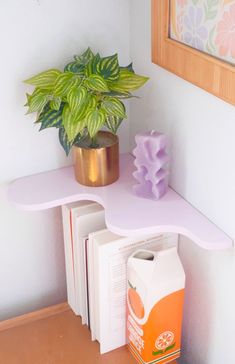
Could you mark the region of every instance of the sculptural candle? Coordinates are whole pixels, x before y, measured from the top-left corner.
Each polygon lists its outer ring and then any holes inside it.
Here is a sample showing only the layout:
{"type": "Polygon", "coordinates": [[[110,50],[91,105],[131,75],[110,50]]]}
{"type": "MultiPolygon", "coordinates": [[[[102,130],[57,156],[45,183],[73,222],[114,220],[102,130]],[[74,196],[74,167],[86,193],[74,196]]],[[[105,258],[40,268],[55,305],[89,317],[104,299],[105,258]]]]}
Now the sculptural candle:
{"type": "Polygon", "coordinates": [[[158,199],[166,193],[168,184],[168,169],[167,164],[169,159],[166,151],[167,143],[166,137],[164,134],[154,131],[137,134],[135,138],[136,143],[136,147],[133,152],[135,159],[134,163],[137,169],[133,174],[138,183],[132,187],[135,194],[141,197],[149,198],[154,199],[158,199]]]}

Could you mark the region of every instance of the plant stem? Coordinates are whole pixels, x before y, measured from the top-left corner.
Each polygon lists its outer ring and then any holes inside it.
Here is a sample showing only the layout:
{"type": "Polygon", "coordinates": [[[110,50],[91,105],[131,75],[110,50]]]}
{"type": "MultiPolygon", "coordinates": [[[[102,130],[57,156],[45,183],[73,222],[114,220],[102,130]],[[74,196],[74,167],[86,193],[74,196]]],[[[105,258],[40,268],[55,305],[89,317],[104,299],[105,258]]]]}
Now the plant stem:
{"type": "Polygon", "coordinates": [[[97,135],[95,135],[95,136],[91,138],[91,146],[89,147],[93,148],[97,148],[98,147],[97,140],[97,135]]]}

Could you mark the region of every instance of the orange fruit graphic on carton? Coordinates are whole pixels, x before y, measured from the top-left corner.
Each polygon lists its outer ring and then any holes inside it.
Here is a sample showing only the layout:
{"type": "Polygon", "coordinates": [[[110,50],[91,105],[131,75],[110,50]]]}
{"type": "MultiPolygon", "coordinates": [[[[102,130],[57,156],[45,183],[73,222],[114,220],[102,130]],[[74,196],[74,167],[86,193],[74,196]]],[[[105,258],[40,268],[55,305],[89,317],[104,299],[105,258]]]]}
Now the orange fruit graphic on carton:
{"type": "MultiPolygon", "coordinates": [[[[140,296],[136,290],[136,289],[131,286],[130,287],[128,290],[128,299],[130,303],[130,305],[133,311],[137,318],[142,319],[144,316],[144,306],[140,296]]],[[[129,284],[130,286],[130,281],[129,284]]]]}
{"type": "Polygon", "coordinates": [[[155,343],[156,348],[160,350],[164,350],[170,347],[174,340],[174,334],[172,332],[168,331],[167,331],[160,334],[155,343]]]}
{"type": "Polygon", "coordinates": [[[172,361],[180,356],[182,315],[184,293],[185,275],[177,253],[176,248],[172,248],[156,252],[152,252],[142,251],[138,251],[131,256],[128,261],[128,281],[129,285],[127,299],[127,333],[128,343],[130,350],[137,360],[142,364],[146,363],[151,364],[155,363],[164,364],[172,361]]]}

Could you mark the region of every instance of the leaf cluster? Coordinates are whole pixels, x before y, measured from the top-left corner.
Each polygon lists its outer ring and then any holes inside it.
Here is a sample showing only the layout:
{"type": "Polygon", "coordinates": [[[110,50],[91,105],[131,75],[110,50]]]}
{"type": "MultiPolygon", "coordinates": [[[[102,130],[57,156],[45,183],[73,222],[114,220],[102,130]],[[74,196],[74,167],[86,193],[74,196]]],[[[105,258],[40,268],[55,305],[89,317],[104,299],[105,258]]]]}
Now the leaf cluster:
{"type": "Polygon", "coordinates": [[[95,145],[94,141],[98,132],[101,128],[105,127],[115,134],[126,115],[125,105],[122,100],[127,99],[134,96],[130,93],[141,87],[149,78],[138,75],[133,71],[132,64],[125,67],[120,67],[117,54],[102,58],[99,53],[94,54],[89,47],[83,54],[74,56],[74,60],[66,65],[63,71],[56,69],[50,69],[40,73],[24,81],[25,83],[36,86],[32,94],[26,94],[27,100],[28,113],[37,113],[36,123],[40,123],[40,130],[51,127],[55,127],[59,129],[59,140],[67,155],[73,145],[81,145],[84,138],[90,138],[91,145],[95,145]]]}

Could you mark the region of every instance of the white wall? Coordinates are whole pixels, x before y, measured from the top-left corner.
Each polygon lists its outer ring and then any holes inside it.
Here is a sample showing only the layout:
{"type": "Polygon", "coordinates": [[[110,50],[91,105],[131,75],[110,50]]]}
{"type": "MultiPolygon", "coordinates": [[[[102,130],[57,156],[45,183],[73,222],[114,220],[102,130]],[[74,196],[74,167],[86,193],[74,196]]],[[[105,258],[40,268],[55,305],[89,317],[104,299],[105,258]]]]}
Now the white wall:
{"type": "MultiPolygon", "coordinates": [[[[129,61],[129,2],[125,0],[20,0],[10,0],[2,3],[0,15],[0,36],[1,52],[0,61],[1,77],[0,98],[1,102],[0,113],[1,126],[0,141],[0,263],[0,319],[6,318],[45,306],[66,300],[64,264],[60,209],[53,209],[49,211],[29,213],[17,211],[8,204],[6,193],[8,182],[21,176],[57,168],[71,163],[71,158],[66,158],[58,142],[57,131],[52,129],[38,133],[38,127],[34,126],[32,115],[25,116],[25,92],[30,89],[21,81],[47,68],[61,67],[75,55],[89,46],[105,55],[118,52],[121,64],[126,65],[129,61]]],[[[128,149],[128,122],[125,122],[121,131],[122,150],[128,149]]]]}
{"type": "MultiPolygon", "coordinates": [[[[9,205],[6,196],[7,183],[21,176],[55,168],[72,163],[64,156],[54,129],[39,133],[32,123],[33,117],[24,115],[24,94],[27,87],[20,81],[48,67],[61,67],[71,56],[89,45],[106,55],[118,51],[121,63],[126,64],[129,60],[129,15],[128,0],[49,0],[9,0],[2,5],[0,14],[1,76],[0,98],[1,102],[0,167],[0,319],[8,317],[62,301],[66,299],[64,265],[60,209],[41,212],[27,213],[16,210],[9,205]]],[[[143,99],[131,101],[131,147],[136,131],[155,128],[168,134],[171,142],[171,185],[188,200],[231,236],[235,238],[235,171],[234,167],[235,151],[235,112],[233,107],[151,63],[150,44],[150,0],[131,0],[131,57],[138,72],[150,76],[151,80],[139,93],[143,99]]],[[[230,363],[234,362],[235,316],[235,294],[234,290],[235,260],[234,251],[210,252],[202,250],[186,239],[182,239],[180,247],[181,256],[187,275],[183,349],[183,359],[190,364],[215,364],[230,363]]],[[[123,151],[128,148],[128,123],[122,130],[123,151]]]]}
{"type": "MultiPolygon", "coordinates": [[[[138,93],[143,98],[131,101],[131,146],[134,146],[134,136],[139,130],[154,129],[164,132],[169,136],[171,151],[171,186],[228,234],[235,239],[235,226],[234,222],[235,210],[235,108],[219,99],[157,66],[151,63],[151,52],[150,45],[151,39],[150,0],[131,0],[131,57],[138,72],[150,77],[150,82],[138,93]]],[[[209,252],[201,249],[187,239],[182,237],[180,248],[180,253],[186,272],[187,282],[183,336],[183,360],[189,364],[225,364],[234,362],[235,352],[234,342],[235,338],[235,258],[233,250],[214,252],[209,252]]]]}

